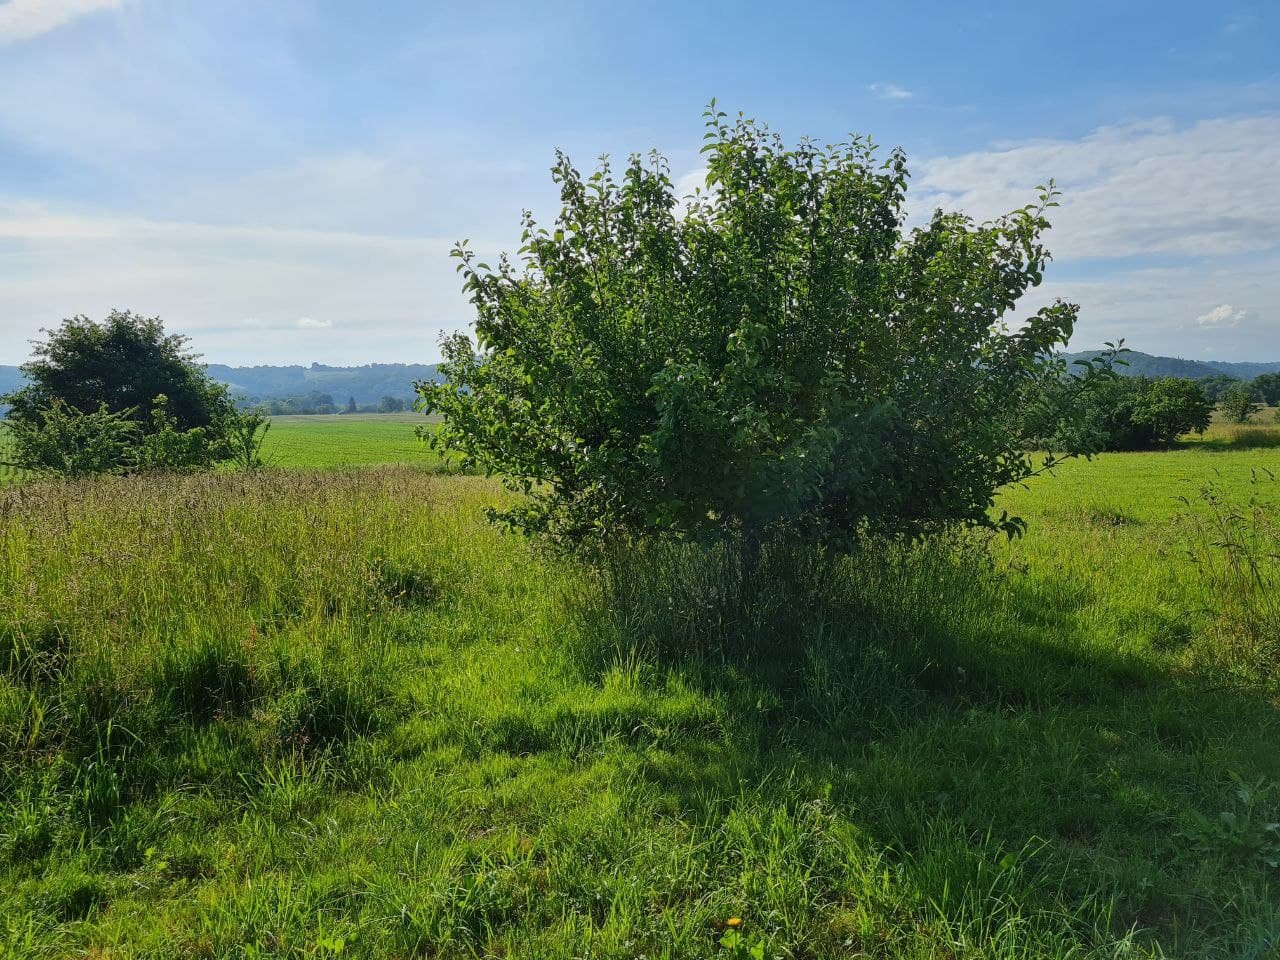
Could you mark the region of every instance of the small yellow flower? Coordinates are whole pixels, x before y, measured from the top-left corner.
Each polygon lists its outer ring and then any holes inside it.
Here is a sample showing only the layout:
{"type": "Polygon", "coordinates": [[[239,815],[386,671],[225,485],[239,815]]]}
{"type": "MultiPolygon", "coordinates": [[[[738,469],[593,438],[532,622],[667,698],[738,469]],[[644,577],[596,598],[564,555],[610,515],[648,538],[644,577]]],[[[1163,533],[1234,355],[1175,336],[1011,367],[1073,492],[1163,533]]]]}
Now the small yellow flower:
{"type": "Polygon", "coordinates": [[[726,927],[735,928],[741,926],[742,922],[741,917],[731,917],[726,922],[726,927]]]}

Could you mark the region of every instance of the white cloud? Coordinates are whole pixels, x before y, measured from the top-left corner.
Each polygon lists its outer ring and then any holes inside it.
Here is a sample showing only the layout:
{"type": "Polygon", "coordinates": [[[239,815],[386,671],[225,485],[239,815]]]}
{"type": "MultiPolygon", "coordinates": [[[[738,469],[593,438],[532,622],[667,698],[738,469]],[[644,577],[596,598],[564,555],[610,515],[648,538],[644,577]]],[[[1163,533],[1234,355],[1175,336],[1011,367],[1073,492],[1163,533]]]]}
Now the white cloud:
{"type": "Polygon", "coordinates": [[[1230,18],[1223,27],[1223,32],[1228,35],[1235,34],[1251,30],[1259,24],[1259,19],[1255,14],[1238,14],[1230,18]]]}
{"type": "Polygon", "coordinates": [[[677,179],[674,185],[676,197],[684,197],[692,194],[697,190],[707,193],[706,179],[709,171],[704,165],[689,171],[677,179]]]}
{"type": "Polygon", "coordinates": [[[53,30],[81,17],[102,10],[118,8],[123,5],[123,0],[9,0],[0,5],[0,45],[30,39],[53,30]]]}
{"type": "MultiPolygon", "coordinates": [[[[274,229],[84,215],[27,207],[19,210],[0,201],[0,349],[0,363],[20,362],[29,354],[28,340],[37,330],[79,313],[100,318],[115,306],[161,317],[171,330],[192,336],[194,346],[212,361],[238,363],[293,362],[356,363],[434,359],[440,332],[466,328],[473,316],[448,253],[453,241],[430,237],[344,233],[339,231],[274,229]],[[310,317],[313,326],[300,325],[301,317],[310,317]]],[[[494,245],[477,241],[477,251],[487,258],[494,245]]]]}
{"type": "Polygon", "coordinates": [[[887,100],[905,100],[915,97],[913,92],[898,85],[890,83],[877,82],[869,85],[868,89],[880,99],[887,100]]]}
{"type": "Polygon", "coordinates": [[[1234,308],[1229,304],[1222,304],[1195,318],[1196,322],[1200,327],[1208,329],[1227,328],[1237,327],[1247,315],[1246,311],[1234,308]]]}
{"type": "Polygon", "coordinates": [[[1015,209],[1034,199],[1035,186],[1054,177],[1063,193],[1060,208],[1052,212],[1054,227],[1048,242],[1058,259],[1160,255],[1222,256],[1271,250],[1280,246],[1280,115],[1207,120],[1183,128],[1166,119],[1101,128],[1078,140],[1041,140],[923,162],[914,183],[913,209],[917,215],[938,205],[984,218],[1015,209]]]}
{"type": "Polygon", "coordinates": [[[1046,239],[1055,259],[1046,284],[1032,292],[1017,309],[1018,317],[1060,296],[1082,307],[1073,343],[1080,348],[1123,337],[1137,350],[1176,355],[1210,354],[1219,359],[1280,358],[1280,188],[1280,115],[1205,120],[1188,126],[1161,119],[1100,128],[1077,140],[1033,140],[918,163],[909,204],[915,222],[935,207],[961,210],[983,220],[1034,201],[1036,185],[1054,177],[1063,193],[1060,207],[1049,212],[1053,227],[1046,239]]]}
{"type": "Polygon", "coordinates": [[[1014,315],[1021,318],[1058,297],[1080,305],[1080,314],[1073,342],[1074,348],[1083,349],[1123,337],[1132,348],[1162,355],[1185,356],[1202,355],[1221,360],[1280,360],[1280,325],[1273,308],[1280,299],[1280,262],[1271,257],[1248,262],[1224,261],[1194,269],[1167,266],[1112,272],[1100,277],[1060,279],[1063,270],[1050,269],[1046,283],[1026,296],[1014,315]],[[1219,326],[1202,325],[1197,314],[1209,315],[1213,304],[1230,307],[1227,322],[1219,326]],[[1228,295],[1233,299],[1230,305],[1222,303],[1228,295]]]}
{"type": "Polygon", "coordinates": [[[332,327],[333,323],[331,319],[319,319],[305,316],[299,318],[296,322],[296,327],[300,329],[327,329],[332,327]]]}
{"type": "Polygon", "coordinates": [[[447,253],[452,244],[439,239],[414,236],[317,229],[290,229],[256,226],[222,225],[176,220],[162,220],[136,217],[92,216],[56,213],[34,204],[15,204],[7,208],[0,198],[0,239],[35,241],[164,240],[175,242],[224,242],[231,241],[288,244],[302,246],[313,246],[417,249],[424,252],[431,250],[447,253]]]}

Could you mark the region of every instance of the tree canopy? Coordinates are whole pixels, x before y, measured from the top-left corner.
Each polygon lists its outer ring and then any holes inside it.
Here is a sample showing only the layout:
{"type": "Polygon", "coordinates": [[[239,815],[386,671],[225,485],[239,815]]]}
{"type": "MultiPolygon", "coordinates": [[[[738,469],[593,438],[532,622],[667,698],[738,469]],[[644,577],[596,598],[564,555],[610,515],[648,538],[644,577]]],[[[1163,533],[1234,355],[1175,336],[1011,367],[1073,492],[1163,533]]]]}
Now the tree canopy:
{"type": "Polygon", "coordinates": [[[1280,406],[1280,373],[1261,374],[1252,381],[1252,388],[1265,404],[1280,406]]]}
{"type": "MultiPolygon", "coordinates": [[[[454,253],[476,312],[476,343],[461,333],[444,341],[443,383],[419,383],[420,407],[444,416],[433,443],[460,453],[465,463],[498,474],[529,496],[501,515],[507,522],[565,544],[655,533],[755,540],[775,525],[802,526],[819,536],[848,536],[872,528],[911,536],[959,523],[1019,532],[1021,520],[990,513],[996,489],[1029,475],[1018,408],[1044,381],[1063,378],[1065,363],[1054,355],[1070,336],[1078,308],[1062,301],[1041,308],[1010,329],[1001,322],[1026,291],[1040,283],[1050,256],[1041,242],[1056,195],[1050,183],[1032,204],[987,223],[940,210],[914,230],[904,223],[908,166],[900,150],[883,157],[866,137],[823,148],[807,140],[790,149],[764,126],[742,116],[731,122],[712,106],[706,116],[706,190],[680,198],[661,155],[632,156],[618,175],[607,160],[585,177],[560,153],[552,170],[563,208],[550,230],[525,215],[521,250],[490,268],[463,243],[454,253]]],[[[1067,380],[1085,383],[1098,368],[1088,365],[1067,380]]]]}
{"type": "Polygon", "coordinates": [[[165,396],[167,414],[179,430],[213,427],[232,410],[224,387],[207,376],[184,336],[166,333],[159,318],[149,318],[127,311],[114,310],[100,322],[81,315],[64,320],[57,329],[44,331],[46,338],[33,344],[33,357],[21,368],[29,383],[4,399],[11,405],[10,420],[32,423],[56,401],[83,412],[104,408],[115,415],[134,410],[144,433],[156,428],[148,415],[157,397],[165,396]]]}
{"type": "Polygon", "coordinates": [[[250,468],[260,465],[259,446],[267,425],[262,415],[238,413],[223,386],[209,377],[182,336],[166,334],[159,319],[115,310],[101,323],[82,316],[69,318],[34,346],[34,356],[22,369],[30,382],[3,399],[11,405],[8,422],[16,464],[28,469],[68,475],[164,470],[175,471],[207,469],[220,461],[231,460],[250,468]]]}
{"type": "MultiPolygon", "coordinates": [[[[1043,434],[1034,429],[1028,431],[1031,446],[1063,447],[1074,446],[1100,451],[1146,450],[1170,445],[1181,435],[1192,432],[1202,433],[1209,425],[1213,407],[1198,383],[1184,378],[1115,377],[1095,380],[1088,391],[1079,391],[1074,401],[1076,415],[1068,420],[1050,421],[1051,431],[1043,434]]],[[[1062,394],[1067,388],[1051,383],[1046,389],[1062,394]]]]}
{"type": "Polygon", "coordinates": [[[1261,407],[1257,393],[1251,383],[1237,382],[1231,386],[1220,395],[1218,403],[1224,415],[1229,421],[1241,424],[1248,423],[1261,407]]]}

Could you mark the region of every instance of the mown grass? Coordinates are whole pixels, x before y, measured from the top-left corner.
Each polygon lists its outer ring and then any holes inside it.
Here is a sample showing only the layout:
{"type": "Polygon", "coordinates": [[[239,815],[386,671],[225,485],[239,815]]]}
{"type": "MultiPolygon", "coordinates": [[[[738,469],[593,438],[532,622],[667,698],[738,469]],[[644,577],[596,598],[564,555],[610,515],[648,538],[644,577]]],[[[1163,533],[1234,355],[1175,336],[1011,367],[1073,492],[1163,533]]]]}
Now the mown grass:
{"type": "Polygon", "coordinates": [[[440,458],[417,438],[416,429],[430,421],[421,414],[392,414],[308,415],[273,417],[261,452],[265,461],[272,466],[292,468],[324,468],[397,464],[404,463],[432,467],[440,463],[440,458]]]}
{"type": "Polygon", "coordinates": [[[30,484],[0,493],[0,924],[16,956],[547,957],[977,957],[1264,957],[1280,935],[1274,823],[1280,820],[1280,724],[1265,643],[1234,659],[1247,609],[1213,595],[1248,589],[1203,574],[1214,510],[1197,497],[1204,482],[1270,516],[1271,489],[1250,471],[1275,462],[1275,452],[1196,449],[1080,462],[1005,499],[1032,520],[1031,536],[1013,544],[879,545],[851,558],[780,546],[747,578],[727,553],[660,547],[618,558],[600,574],[541,555],[485,525],[482,508],[506,496],[492,482],[404,468],[110,479],[76,485],[30,484]],[[729,917],[742,918],[738,945],[721,945],[729,917]]]}

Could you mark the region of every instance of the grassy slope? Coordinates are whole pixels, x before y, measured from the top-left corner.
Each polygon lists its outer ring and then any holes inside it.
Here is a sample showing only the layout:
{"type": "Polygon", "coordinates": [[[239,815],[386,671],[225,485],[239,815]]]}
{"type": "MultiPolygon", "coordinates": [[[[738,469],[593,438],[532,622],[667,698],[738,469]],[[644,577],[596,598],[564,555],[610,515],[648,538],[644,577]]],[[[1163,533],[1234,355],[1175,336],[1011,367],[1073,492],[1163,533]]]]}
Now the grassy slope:
{"type": "Polygon", "coordinates": [[[1028,539],[995,547],[996,570],[933,554],[848,561],[780,560],[751,588],[750,624],[737,623],[714,557],[649,557],[609,595],[571,566],[542,559],[485,526],[479,512],[501,494],[487,481],[401,470],[107,481],[75,488],[32,488],[5,504],[3,621],[12,651],[0,682],[0,913],[17,956],[95,950],[106,956],[735,956],[718,942],[725,918],[742,916],[745,941],[772,956],[980,957],[1264,956],[1280,925],[1265,825],[1280,819],[1280,722],[1267,689],[1226,682],[1214,665],[1215,607],[1184,553],[1179,497],[1213,478],[1237,497],[1270,490],[1249,484],[1252,467],[1280,468],[1280,451],[1200,449],[1081,462],[1004,499],[1033,522],[1028,539]]]}

